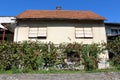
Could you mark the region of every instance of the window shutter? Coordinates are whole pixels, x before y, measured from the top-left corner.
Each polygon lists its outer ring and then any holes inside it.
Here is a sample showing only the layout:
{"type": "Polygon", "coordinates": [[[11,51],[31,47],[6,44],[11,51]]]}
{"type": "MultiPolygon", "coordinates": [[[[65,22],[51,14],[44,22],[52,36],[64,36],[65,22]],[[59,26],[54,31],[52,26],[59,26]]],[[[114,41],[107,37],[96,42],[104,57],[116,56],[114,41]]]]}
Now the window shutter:
{"type": "Polygon", "coordinates": [[[38,29],[37,27],[33,28],[34,27],[31,28],[30,26],[29,31],[29,37],[37,37],[37,33],[38,29]]]}
{"type": "Polygon", "coordinates": [[[42,27],[38,28],[38,32],[37,36],[40,37],[46,37],[47,35],[47,28],[46,27],[42,28],[40,28],[42,27]]]}
{"type": "Polygon", "coordinates": [[[92,28],[93,27],[84,27],[84,33],[85,37],[93,37],[92,28]]]}
{"type": "Polygon", "coordinates": [[[76,28],[75,33],[76,38],[83,37],[84,37],[84,32],[82,27],[80,28],[76,28]]]}

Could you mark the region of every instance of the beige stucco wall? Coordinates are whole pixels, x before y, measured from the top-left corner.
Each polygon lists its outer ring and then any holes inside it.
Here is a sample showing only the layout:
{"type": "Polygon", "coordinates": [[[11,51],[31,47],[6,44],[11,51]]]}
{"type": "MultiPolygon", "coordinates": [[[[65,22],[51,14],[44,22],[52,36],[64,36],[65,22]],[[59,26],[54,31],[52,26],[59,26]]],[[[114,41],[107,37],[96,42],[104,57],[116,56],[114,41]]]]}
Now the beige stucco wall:
{"type": "Polygon", "coordinates": [[[14,40],[15,42],[24,41],[28,40],[28,35],[29,27],[16,27],[14,33],[14,40]]]}
{"type": "Polygon", "coordinates": [[[56,44],[59,44],[65,42],[79,42],[79,43],[83,42],[85,44],[89,44],[93,42],[97,43],[102,41],[106,42],[106,37],[105,28],[103,22],[88,22],[87,20],[86,24],[84,20],[84,22],[78,22],[80,21],[75,22],[63,21],[64,22],[60,21],[43,21],[45,22],[41,21],[33,21],[33,23],[25,22],[23,22],[16,27],[15,30],[14,40],[15,42],[29,40],[34,40],[34,41],[36,40],[44,42],[50,42],[50,41],[56,44]],[[29,31],[29,27],[45,27],[43,26],[47,27],[47,38],[43,40],[44,39],[29,39],[28,36],[29,31]],[[89,26],[93,27],[93,39],[84,39],[80,38],[76,39],[75,36],[75,29],[76,25],[78,27],[89,27],[89,26]]]}

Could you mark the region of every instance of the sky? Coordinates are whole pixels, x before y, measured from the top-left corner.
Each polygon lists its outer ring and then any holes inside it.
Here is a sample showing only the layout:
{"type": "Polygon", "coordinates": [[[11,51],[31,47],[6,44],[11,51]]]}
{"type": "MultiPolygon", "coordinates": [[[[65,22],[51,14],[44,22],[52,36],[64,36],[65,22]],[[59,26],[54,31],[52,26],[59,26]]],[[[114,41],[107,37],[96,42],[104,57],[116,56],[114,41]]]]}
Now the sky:
{"type": "Polygon", "coordinates": [[[104,22],[118,22],[116,23],[120,22],[120,0],[0,0],[0,16],[16,16],[26,10],[56,10],[56,6],[61,6],[62,8],[62,10],[79,10],[88,11],[92,11],[106,18],[107,20],[104,22]]]}

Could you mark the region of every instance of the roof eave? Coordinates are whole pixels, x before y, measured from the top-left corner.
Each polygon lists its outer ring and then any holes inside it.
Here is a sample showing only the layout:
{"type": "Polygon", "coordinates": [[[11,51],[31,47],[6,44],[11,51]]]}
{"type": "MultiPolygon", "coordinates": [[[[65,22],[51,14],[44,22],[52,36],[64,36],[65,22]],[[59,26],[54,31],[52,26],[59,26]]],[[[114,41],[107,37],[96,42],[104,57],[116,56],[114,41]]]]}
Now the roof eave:
{"type": "Polygon", "coordinates": [[[101,19],[96,19],[92,18],[94,19],[90,18],[86,19],[72,18],[18,18],[16,17],[17,20],[104,20],[102,21],[107,20],[105,18],[101,19]]]}

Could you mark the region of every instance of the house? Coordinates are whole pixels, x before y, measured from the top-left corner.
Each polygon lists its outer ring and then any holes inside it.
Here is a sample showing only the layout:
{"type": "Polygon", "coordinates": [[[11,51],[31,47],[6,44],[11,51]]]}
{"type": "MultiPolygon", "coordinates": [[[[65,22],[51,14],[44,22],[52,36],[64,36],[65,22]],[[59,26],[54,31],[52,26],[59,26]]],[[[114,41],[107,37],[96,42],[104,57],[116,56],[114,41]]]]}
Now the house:
{"type": "MultiPolygon", "coordinates": [[[[25,11],[22,13],[16,16],[17,24],[16,28],[15,29],[14,36],[14,40],[15,42],[24,41],[29,41],[27,40],[35,41],[48,42],[52,42],[55,44],[59,44],[64,42],[67,43],[77,42],[80,43],[82,42],[84,44],[90,44],[94,42],[97,43],[102,42],[100,41],[106,42],[106,35],[104,23],[105,18],[93,12],[89,11],[79,11],[65,10],[61,10],[60,6],[59,8],[58,6],[57,10],[29,10],[25,11]]],[[[106,51],[106,54],[103,54],[99,57],[103,58],[103,62],[100,62],[102,63],[98,65],[100,65],[99,68],[104,68],[106,67],[105,63],[105,59],[108,59],[108,55],[106,51]]]]}
{"type": "Polygon", "coordinates": [[[4,41],[8,41],[13,42],[14,33],[15,21],[15,17],[9,16],[1,16],[0,19],[0,42],[6,40],[4,41]]]}
{"type": "Polygon", "coordinates": [[[120,36],[120,23],[105,23],[106,32],[107,38],[108,41],[112,41],[113,40],[117,37],[120,36]]]}

